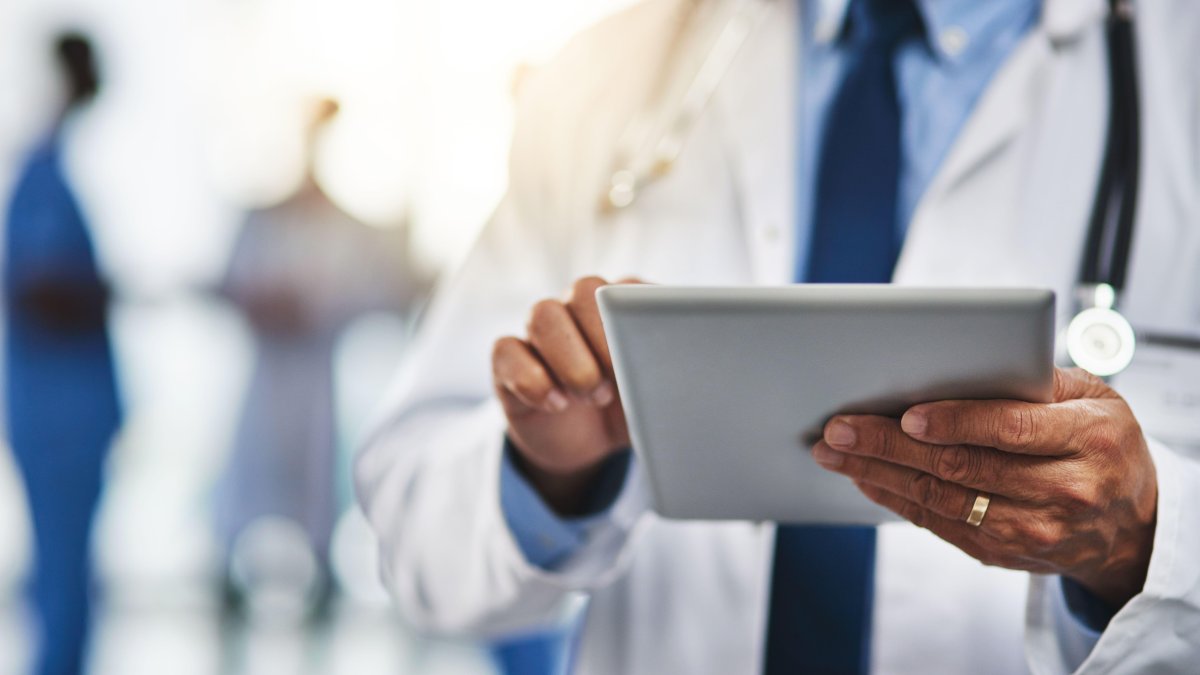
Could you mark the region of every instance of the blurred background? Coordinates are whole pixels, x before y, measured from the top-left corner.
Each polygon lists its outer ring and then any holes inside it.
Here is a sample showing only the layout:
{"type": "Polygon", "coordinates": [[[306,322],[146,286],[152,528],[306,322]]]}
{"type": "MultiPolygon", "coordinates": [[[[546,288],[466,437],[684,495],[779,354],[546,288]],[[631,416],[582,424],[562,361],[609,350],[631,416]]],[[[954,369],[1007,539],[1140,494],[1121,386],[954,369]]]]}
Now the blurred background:
{"type": "Polygon", "coordinates": [[[494,646],[436,641],[414,635],[392,612],[376,579],[374,543],[353,503],[348,471],[354,446],[397,364],[432,283],[461,255],[503,191],[513,95],[523,72],[547,60],[573,33],[631,0],[3,0],[0,4],[0,281],[3,292],[4,451],[0,452],[0,674],[89,672],[103,675],[243,673],[487,673],[525,668],[494,646]],[[39,656],[39,640],[60,646],[39,656]]]}

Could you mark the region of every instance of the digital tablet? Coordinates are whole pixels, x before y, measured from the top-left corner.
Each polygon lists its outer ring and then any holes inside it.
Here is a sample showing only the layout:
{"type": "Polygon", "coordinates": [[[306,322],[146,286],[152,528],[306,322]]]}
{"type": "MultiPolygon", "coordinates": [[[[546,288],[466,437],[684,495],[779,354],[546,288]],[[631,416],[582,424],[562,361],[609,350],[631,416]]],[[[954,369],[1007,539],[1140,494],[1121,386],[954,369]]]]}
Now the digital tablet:
{"type": "Polygon", "coordinates": [[[813,285],[722,288],[616,285],[600,288],[597,297],[634,448],[647,473],[656,511],[665,517],[687,519],[739,519],[818,524],[877,524],[896,517],[861,494],[848,478],[820,468],[809,452],[830,416],[844,412],[898,416],[915,403],[951,399],[1014,399],[1045,403],[1053,397],[1054,293],[1039,289],[954,289],[864,285],[813,285]]]}

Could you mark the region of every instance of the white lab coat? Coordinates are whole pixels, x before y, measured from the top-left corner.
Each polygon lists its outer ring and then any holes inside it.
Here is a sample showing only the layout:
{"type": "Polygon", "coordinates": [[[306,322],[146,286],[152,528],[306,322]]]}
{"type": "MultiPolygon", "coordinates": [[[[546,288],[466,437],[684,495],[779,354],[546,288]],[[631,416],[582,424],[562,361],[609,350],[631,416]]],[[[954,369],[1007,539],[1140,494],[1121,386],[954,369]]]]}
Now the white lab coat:
{"type": "MultiPolygon", "coordinates": [[[[651,513],[636,464],[608,522],[595,526],[581,551],[555,572],[537,569],[522,556],[498,506],[498,474],[505,421],[490,391],[490,345],[500,335],[522,333],[527,310],[539,298],[558,295],[577,275],[638,275],[652,282],[684,284],[786,284],[793,276],[792,205],[796,11],[792,2],[770,3],[697,125],[674,171],[645,190],[633,207],[610,215],[596,210],[613,166],[613,143],[652,85],[680,0],[649,0],[586,32],[529,84],[520,107],[512,152],[510,190],[464,265],[442,289],[376,433],[355,467],[360,498],[380,539],[384,580],[408,619],[426,630],[489,634],[554,622],[587,599],[576,672],[595,674],[752,674],[760,671],[773,538],[769,523],[664,521],[651,513]]],[[[898,284],[1047,286],[1058,290],[1066,321],[1101,154],[1108,110],[1101,0],[1046,0],[1044,16],[996,76],[914,214],[895,277],[898,284]]],[[[872,651],[875,673],[1200,672],[1200,465],[1186,458],[1188,437],[1170,447],[1148,429],[1160,484],[1157,530],[1146,589],[1123,608],[1097,642],[1064,612],[1057,580],[983,566],[927,532],[903,523],[880,528],[872,651]]],[[[1124,308],[1134,325],[1200,330],[1200,4],[1192,0],[1138,2],[1143,93],[1143,177],[1137,236],[1124,308]]]]}

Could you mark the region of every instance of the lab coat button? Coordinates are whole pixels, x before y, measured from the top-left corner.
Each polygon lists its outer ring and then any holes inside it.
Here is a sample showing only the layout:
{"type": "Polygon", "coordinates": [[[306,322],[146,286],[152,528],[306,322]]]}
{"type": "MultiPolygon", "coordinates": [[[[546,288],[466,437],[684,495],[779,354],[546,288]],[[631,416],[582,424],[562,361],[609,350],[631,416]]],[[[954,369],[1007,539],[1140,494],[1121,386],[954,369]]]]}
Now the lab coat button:
{"type": "Polygon", "coordinates": [[[958,26],[951,26],[942,31],[938,38],[938,43],[941,48],[948,56],[953,57],[958,56],[965,48],[969,41],[969,37],[966,31],[962,28],[958,26]]]}

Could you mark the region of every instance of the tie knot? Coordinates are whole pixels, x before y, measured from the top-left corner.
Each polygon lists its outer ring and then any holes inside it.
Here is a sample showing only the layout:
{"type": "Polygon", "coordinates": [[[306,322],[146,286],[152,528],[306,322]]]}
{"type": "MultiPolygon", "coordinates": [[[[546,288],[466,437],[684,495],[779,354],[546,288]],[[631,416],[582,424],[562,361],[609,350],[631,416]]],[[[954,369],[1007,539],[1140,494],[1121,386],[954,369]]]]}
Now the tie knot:
{"type": "Polygon", "coordinates": [[[857,45],[893,48],[908,38],[921,35],[923,31],[923,22],[914,0],[853,0],[850,7],[850,35],[857,45]]]}

